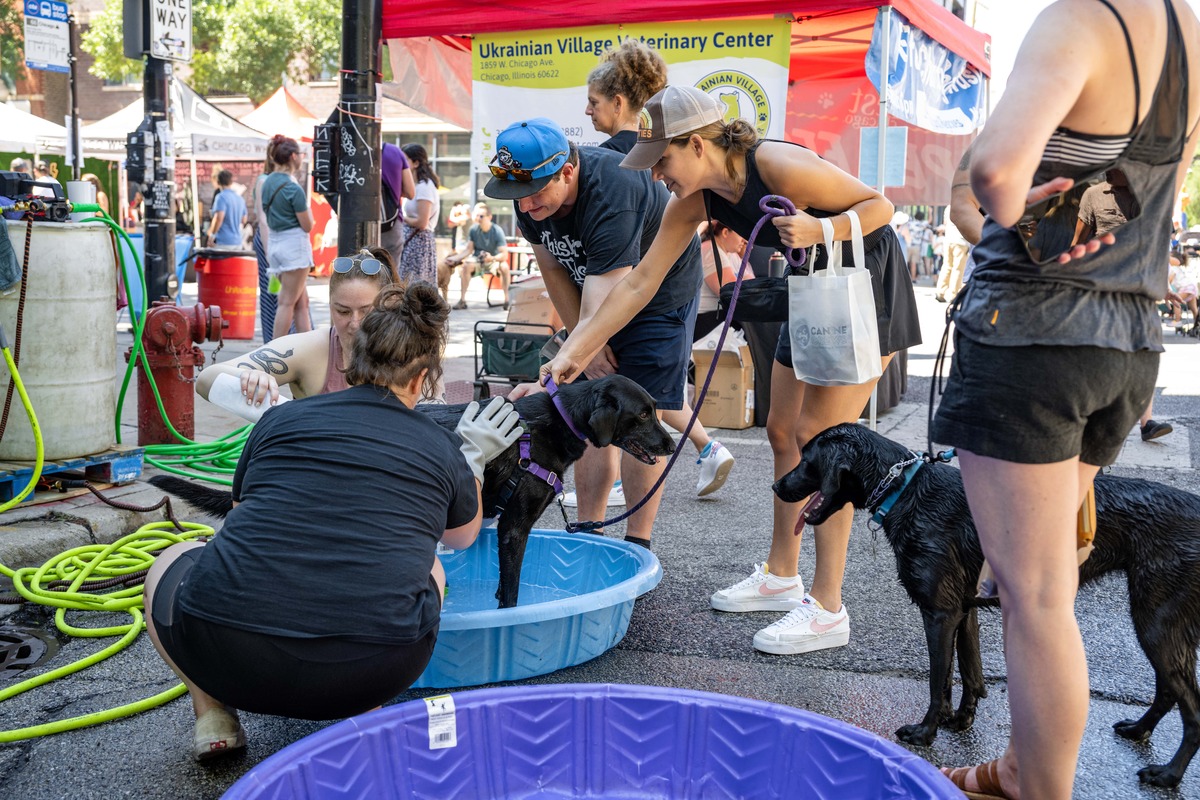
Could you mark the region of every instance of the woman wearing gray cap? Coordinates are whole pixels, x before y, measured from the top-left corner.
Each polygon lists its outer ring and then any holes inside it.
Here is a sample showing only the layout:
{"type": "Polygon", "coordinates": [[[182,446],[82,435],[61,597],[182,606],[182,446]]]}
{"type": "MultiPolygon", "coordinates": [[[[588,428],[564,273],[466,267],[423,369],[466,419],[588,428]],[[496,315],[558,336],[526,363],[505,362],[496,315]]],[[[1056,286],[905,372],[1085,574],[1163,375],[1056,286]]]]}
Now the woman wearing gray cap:
{"type": "MultiPolygon", "coordinates": [[[[669,86],[648,101],[641,117],[638,141],[621,166],[649,170],[673,192],[654,243],[639,264],[613,290],[605,304],[576,327],[556,358],[546,368],[556,381],[571,380],[583,367],[582,359],[638,311],[701,222],[712,217],[747,238],[762,215],[758,201],[769,194],[787,197],[798,209],[795,215],[778,217],[760,231],[757,244],[778,248],[806,248],[823,241],[821,218],[831,219],[836,240],[851,239],[851,221],[843,212],[856,211],[865,235],[865,266],[872,275],[883,368],[894,352],[921,342],[920,329],[902,246],[888,224],[895,209],[884,196],[801,146],[779,141],[760,141],[752,124],[740,118],[725,122],[725,106],[704,91],[688,86],[669,86]]],[[[793,535],[801,506],[774,500],[772,545],[766,563],[756,565],[750,576],[714,594],[710,602],[715,609],[731,612],[780,610],[788,614],[755,634],[754,647],[767,653],[801,653],[847,644],[850,625],[840,594],[853,510],[845,508],[816,529],[816,571],[808,594],[797,574],[800,538],[793,535]]],[[[856,421],[876,382],[850,386],[817,386],[798,381],[793,370],[789,335],[786,325],[781,333],[773,367],[768,431],[777,479],[797,465],[803,445],[820,431],[837,423],[856,421]]],[[[821,269],[826,256],[819,252],[816,266],[821,269]]]]}

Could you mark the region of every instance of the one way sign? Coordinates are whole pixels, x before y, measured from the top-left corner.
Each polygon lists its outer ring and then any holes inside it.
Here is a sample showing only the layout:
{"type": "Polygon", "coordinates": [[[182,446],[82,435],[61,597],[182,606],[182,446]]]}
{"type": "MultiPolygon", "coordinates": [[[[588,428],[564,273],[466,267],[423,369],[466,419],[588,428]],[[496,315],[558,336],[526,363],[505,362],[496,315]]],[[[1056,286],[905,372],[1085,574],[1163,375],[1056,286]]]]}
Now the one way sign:
{"type": "Polygon", "coordinates": [[[151,38],[150,56],[157,58],[185,62],[190,62],[193,53],[192,32],[192,0],[151,0],[150,4],[151,24],[150,28],[151,38]]]}

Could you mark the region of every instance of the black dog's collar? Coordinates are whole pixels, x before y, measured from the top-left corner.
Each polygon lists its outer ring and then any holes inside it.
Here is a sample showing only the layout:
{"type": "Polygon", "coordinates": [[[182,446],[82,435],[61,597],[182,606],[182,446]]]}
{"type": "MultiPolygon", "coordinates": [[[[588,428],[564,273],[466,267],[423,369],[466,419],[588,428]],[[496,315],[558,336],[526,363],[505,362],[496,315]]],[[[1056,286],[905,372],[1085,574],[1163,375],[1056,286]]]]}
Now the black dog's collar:
{"type": "Polygon", "coordinates": [[[568,428],[575,436],[581,440],[586,440],[587,437],[577,429],[562,402],[558,396],[559,388],[551,377],[548,372],[544,377],[543,383],[546,388],[554,406],[566,424],[568,428]]]}
{"type": "Polygon", "coordinates": [[[924,458],[919,458],[908,465],[903,472],[903,480],[883,500],[870,520],[877,525],[882,525],[884,519],[896,501],[907,487],[915,475],[925,463],[924,458]]]}

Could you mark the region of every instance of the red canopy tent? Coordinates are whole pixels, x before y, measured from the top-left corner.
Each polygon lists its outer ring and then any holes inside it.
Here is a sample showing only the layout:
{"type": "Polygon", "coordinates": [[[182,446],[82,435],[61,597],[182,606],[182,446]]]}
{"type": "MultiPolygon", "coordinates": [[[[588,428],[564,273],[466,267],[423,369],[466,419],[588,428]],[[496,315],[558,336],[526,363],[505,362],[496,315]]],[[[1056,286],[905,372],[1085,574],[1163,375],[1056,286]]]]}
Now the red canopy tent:
{"type": "MultiPolygon", "coordinates": [[[[866,78],[864,63],[878,9],[890,6],[943,46],[989,74],[990,37],[971,28],[932,0],[740,0],[735,5],[723,0],[611,0],[605,3],[571,4],[556,0],[384,0],[383,34],[389,41],[393,68],[406,102],[419,93],[420,110],[461,124],[466,110],[461,99],[470,95],[469,35],[475,34],[627,23],[785,15],[793,20],[786,138],[807,146],[852,174],[858,174],[859,129],[878,126],[878,100],[876,90],[866,78]],[[438,52],[437,67],[430,69],[429,52],[438,52]]],[[[886,194],[897,204],[947,204],[951,173],[971,137],[936,134],[909,125],[906,180],[904,187],[889,187],[886,194]]],[[[892,117],[890,125],[906,124],[892,117]]]]}

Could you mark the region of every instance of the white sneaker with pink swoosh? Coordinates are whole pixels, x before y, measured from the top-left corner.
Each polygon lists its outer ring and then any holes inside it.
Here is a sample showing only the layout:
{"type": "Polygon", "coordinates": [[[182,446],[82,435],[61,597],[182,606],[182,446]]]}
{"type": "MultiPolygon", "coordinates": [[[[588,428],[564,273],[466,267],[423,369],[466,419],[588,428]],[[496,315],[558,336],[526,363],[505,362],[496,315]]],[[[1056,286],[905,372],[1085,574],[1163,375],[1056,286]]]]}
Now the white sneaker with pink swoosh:
{"type": "Polygon", "coordinates": [[[716,610],[727,612],[784,611],[800,606],[805,596],[805,591],[802,583],[797,576],[782,578],[770,574],[766,563],[755,565],[754,572],[748,577],[713,594],[710,601],[711,606],[716,610]]]}
{"type": "Polygon", "coordinates": [[[753,640],[754,647],[760,651],[773,654],[797,654],[847,645],[849,639],[850,629],[849,619],[844,605],[836,612],[828,611],[810,595],[805,595],[803,603],[776,622],[757,632],[753,640]]]}

